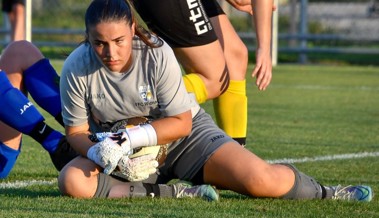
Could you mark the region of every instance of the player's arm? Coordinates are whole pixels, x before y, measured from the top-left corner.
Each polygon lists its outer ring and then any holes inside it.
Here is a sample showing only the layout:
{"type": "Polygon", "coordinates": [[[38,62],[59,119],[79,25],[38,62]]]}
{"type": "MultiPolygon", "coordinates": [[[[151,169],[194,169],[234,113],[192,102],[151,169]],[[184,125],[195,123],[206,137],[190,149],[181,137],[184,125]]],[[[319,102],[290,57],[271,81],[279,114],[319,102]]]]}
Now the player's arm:
{"type": "Polygon", "coordinates": [[[256,84],[260,90],[265,90],[268,85],[270,84],[272,76],[271,48],[271,27],[273,8],[273,0],[251,0],[251,2],[254,13],[253,13],[256,30],[257,43],[256,54],[256,64],[252,74],[253,77],[256,77],[256,84]]]}
{"type": "Polygon", "coordinates": [[[67,141],[69,142],[73,149],[74,149],[81,154],[81,155],[86,156],[88,150],[91,146],[95,144],[95,143],[90,140],[89,140],[88,136],[91,134],[89,130],[89,125],[87,124],[83,124],[85,125],[75,126],[66,126],[65,128],[67,141]]]}
{"type": "Polygon", "coordinates": [[[190,110],[183,113],[173,116],[166,117],[161,119],[155,120],[151,123],[155,130],[157,135],[157,143],[160,144],[165,144],[170,143],[178,139],[186,136],[190,134],[192,127],[192,115],[190,110]]]}
{"type": "Polygon", "coordinates": [[[95,163],[104,169],[104,174],[109,174],[113,172],[116,168],[120,160],[123,156],[128,154],[131,149],[131,141],[127,134],[122,135],[120,134],[113,136],[114,135],[107,137],[103,140],[98,142],[92,142],[89,137],[90,133],[88,123],[83,125],[71,127],[66,125],[66,135],[67,139],[70,144],[75,150],[95,163]]]}
{"type": "Polygon", "coordinates": [[[272,12],[276,10],[276,5],[274,5],[273,0],[225,0],[235,8],[253,15],[256,29],[257,46],[256,51],[256,64],[252,74],[253,77],[256,77],[256,84],[260,90],[265,90],[271,81],[272,75],[271,48],[271,28],[272,12]]]}

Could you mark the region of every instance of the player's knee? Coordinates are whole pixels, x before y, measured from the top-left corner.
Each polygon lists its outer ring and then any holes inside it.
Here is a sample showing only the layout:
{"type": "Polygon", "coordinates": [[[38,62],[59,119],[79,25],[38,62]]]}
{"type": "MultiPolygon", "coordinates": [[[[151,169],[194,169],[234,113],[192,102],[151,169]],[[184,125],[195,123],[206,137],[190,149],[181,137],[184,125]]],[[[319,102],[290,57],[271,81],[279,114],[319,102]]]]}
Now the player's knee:
{"type": "Polygon", "coordinates": [[[3,53],[3,56],[12,58],[12,63],[17,65],[25,69],[26,68],[34,63],[40,59],[44,57],[42,53],[40,51],[35,45],[28,41],[24,40],[19,40],[21,41],[15,41],[10,43],[6,48],[3,53]]]}
{"type": "Polygon", "coordinates": [[[73,185],[72,183],[71,185],[71,179],[74,174],[70,168],[71,167],[66,167],[61,170],[58,177],[58,185],[60,192],[64,195],[71,195],[72,186],[74,186],[76,182],[74,181],[73,185]]]}
{"type": "Polygon", "coordinates": [[[245,6],[245,1],[241,0],[235,0],[234,3],[239,6],[241,7],[245,6]]]}
{"type": "Polygon", "coordinates": [[[96,190],[97,184],[96,180],[97,176],[92,174],[96,171],[95,167],[92,171],[87,169],[88,168],[85,162],[90,160],[83,158],[77,158],[65,166],[61,171],[58,178],[58,186],[61,193],[65,195],[77,198],[92,198],[96,190]]]}
{"type": "Polygon", "coordinates": [[[238,67],[239,66],[247,66],[248,62],[248,50],[246,46],[246,45],[241,42],[242,43],[236,43],[236,45],[232,48],[232,52],[231,50],[233,61],[234,59],[236,63],[239,63],[238,67]]]}
{"type": "Polygon", "coordinates": [[[228,89],[230,81],[229,71],[227,66],[225,65],[219,78],[212,78],[211,82],[207,85],[208,97],[208,99],[211,99],[216,98],[222,94],[228,89]]]}
{"type": "Polygon", "coordinates": [[[58,179],[58,185],[60,192],[64,195],[75,197],[83,197],[86,188],[85,185],[86,183],[85,178],[82,172],[78,169],[74,167],[68,166],[70,167],[65,167],[60,173],[58,179]]]}
{"type": "Polygon", "coordinates": [[[20,55],[26,52],[27,52],[30,42],[29,42],[25,40],[21,40],[17,41],[14,41],[12,42],[5,48],[4,53],[14,56],[16,54],[18,55],[14,57],[20,57],[20,55]]]}
{"type": "Polygon", "coordinates": [[[254,174],[247,176],[246,189],[250,196],[259,197],[279,197],[286,192],[285,188],[287,185],[287,177],[282,174],[278,172],[278,170],[275,165],[267,165],[266,167],[262,167],[262,169],[254,174]]]}

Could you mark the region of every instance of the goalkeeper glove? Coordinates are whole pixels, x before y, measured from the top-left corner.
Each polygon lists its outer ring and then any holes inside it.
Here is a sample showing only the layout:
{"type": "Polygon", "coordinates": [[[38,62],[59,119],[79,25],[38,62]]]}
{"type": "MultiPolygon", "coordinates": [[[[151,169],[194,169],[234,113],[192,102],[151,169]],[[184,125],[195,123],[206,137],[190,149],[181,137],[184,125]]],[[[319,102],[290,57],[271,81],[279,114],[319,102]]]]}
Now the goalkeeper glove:
{"type": "Polygon", "coordinates": [[[150,124],[146,124],[141,126],[139,125],[124,129],[121,130],[117,133],[112,133],[106,132],[102,133],[98,133],[94,136],[90,136],[91,141],[99,141],[89,149],[87,153],[87,157],[95,162],[95,163],[104,168],[104,173],[109,175],[117,166],[118,162],[124,155],[128,155],[135,148],[150,146],[155,146],[157,143],[157,136],[155,130],[150,124]]]}
{"type": "Polygon", "coordinates": [[[141,181],[146,179],[152,174],[156,172],[158,166],[158,162],[156,159],[156,154],[146,154],[148,155],[143,155],[138,157],[132,158],[127,157],[129,156],[123,155],[118,164],[118,170],[113,171],[112,175],[114,175],[125,179],[132,182],[137,181],[141,181]]]}
{"type": "Polygon", "coordinates": [[[129,143],[126,143],[128,139],[119,137],[115,141],[110,137],[106,137],[103,141],[99,142],[92,146],[90,148],[87,152],[87,157],[103,168],[104,168],[104,173],[108,175],[117,167],[119,161],[125,153],[126,156],[130,152],[130,148],[129,143]]]}

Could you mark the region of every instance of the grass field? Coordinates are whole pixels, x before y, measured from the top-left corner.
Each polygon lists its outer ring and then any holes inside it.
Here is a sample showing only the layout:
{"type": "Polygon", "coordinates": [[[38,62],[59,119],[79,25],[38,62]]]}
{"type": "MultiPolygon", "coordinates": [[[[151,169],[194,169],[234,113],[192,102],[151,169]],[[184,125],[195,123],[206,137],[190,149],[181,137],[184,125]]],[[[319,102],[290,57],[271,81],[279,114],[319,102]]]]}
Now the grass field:
{"type": "MultiPolygon", "coordinates": [[[[316,178],[321,183],[330,185],[365,184],[372,186],[375,193],[379,191],[379,67],[320,66],[280,65],[274,69],[274,78],[269,88],[263,92],[259,92],[253,85],[253,80],[248,76],[249,117],[248,132],[248,148],[263,158],[272,162],[278,162],[284,159],[295,164],[299,169],[316,178]]],[[[209,203],[198,199],[75,199],[60,196],[56,180],[58,174],[55,170],[46,152],[34,141],[26,136],[24,140],[22,152],[15,167],[7,179],[0,181],[0,217],[108,217],[202,217],[324,217],[379,217],[379,201],[376,196],[371,203],[332,201],[328,200],[299,200],[253,199],[228,191],[220,191],[221,201],[209,203]]],[[[212,114],[211,101],[203,106],[212,114]]],[[[47,118],[48,122],[61,130],[52,118],[47,118]]],[[[61,66],[61,62],[53,62],[58,70],[61,66]]]]}

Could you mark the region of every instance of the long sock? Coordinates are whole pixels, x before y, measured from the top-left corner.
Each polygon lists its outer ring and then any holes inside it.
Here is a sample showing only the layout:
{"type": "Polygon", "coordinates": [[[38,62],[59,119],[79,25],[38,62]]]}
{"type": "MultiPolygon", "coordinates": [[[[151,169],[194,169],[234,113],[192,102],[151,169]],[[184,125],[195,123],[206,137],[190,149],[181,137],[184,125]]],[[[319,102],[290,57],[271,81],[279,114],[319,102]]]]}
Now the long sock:
{"type": "Polygon", "coordinates": [[[0,71],[0,120],[11,127],[21,132],[30,136],[38,142],[49,152],[55,151],[59,141],[63,136],[60,132],[54,130],[45,123],[43,118],[36,108],[24,95],[21,91],[15,88],[11,84],[3,71],[0,71]]]}
{"type": "Polygon", "coordinates": [[[44,122],[38,122],[33,129],[28,135],[41,144],[45,150],[46,150],[50,153],[53,153],[57,148],[59,144],[59,143],[64,136],[62,133],[53,129],[44,122]]]}
{"type": "Polygon", "coordinates": [[[63,126],[63,122],[61,114],[61,104],[59,90],[59,77],[55,70],[50,63],[48,59],[42,59],[37,62],[24,71],[24,82],[26,89],[34,99],[36,103],[53,116],[63,126]]]}
{"type": "Polygon", "coordinates": [[[0,179],[3,179],[7,177],[11,171],[16,161],[21,149],[21,147],[17,150],[11,148],[1,142],[0,143],[0,179]]]}
{"type": "Polygon", "coordinates": [[[242,145],[246,145],[247,123],[247,108],[246,85],[246,80],[241,81],[231,80],[229,86],[225,93],[224,93],[214,100],[214,109],[217,122],[219,127],[222,129],[230,136],[242,145]]]}
{"type": "Polygon", "coordinates": [[[200,104],[205,102],[207,100],[208,94],[206,87],[203,81],[197,74],[191,73],[192,74],[187,74],[183,76],[183,79],[187,92],[191,92],[195,94],[197,102],[200,104]]]}
{"type": "Polygon", "coordinates": [[[295,182],[291,190],[283,196],[281,197],[284,199],[318,199],[325,198],[327,195],[325,188],[321,185],[313,178],[301,172],[291,164],[282,164],[292,169],[295,174],[295,182]]]}
{"type": "Polygon", "coordinates": [[[166,185],[151,184],[139,182],[124,182],[115,178],[102,173],[98,174],[98,186],[96,191],[94,197],[107,198],[115,198],[126,197],[130,198],[143,197],[149,196],[150,197],[173,197],[173,190],[172,186],[166,185]]]}

